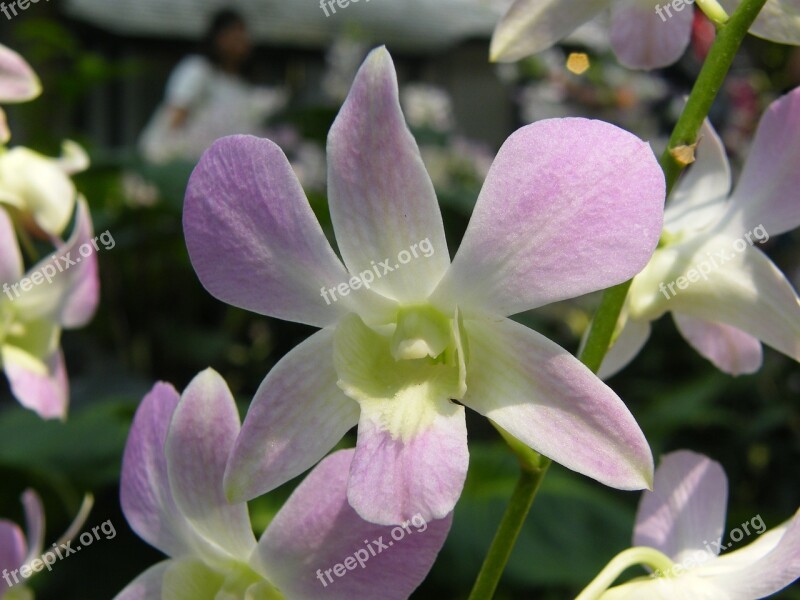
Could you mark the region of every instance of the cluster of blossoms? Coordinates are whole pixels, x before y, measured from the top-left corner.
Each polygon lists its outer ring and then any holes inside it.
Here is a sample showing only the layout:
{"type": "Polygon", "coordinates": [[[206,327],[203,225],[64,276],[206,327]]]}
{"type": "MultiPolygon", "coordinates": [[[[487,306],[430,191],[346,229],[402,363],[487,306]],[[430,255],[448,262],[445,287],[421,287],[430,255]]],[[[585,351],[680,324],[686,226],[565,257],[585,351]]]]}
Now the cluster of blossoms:
{"type": "MultiPolygon", "coordinates": [[[[77,262],[70,258],[78,255],[78,249],[94,240],[91,219],[86,201],[78,193],[69,176],[88,167],[88,157],[76,143],[65,142],[62,158],[51,159],[24,147],[5,148],[10,136],[4,114],[0,109],[0,172],[0,284],[5,292],[0,297],[0,364],[10,383],[12,392],[22,405],[49,419],[66,417],[69,397],[67,375],[60,345],[61,330],[84,326],[94,314],[99,299],[99,286],[96,254],[82,256],[77,262]],[[35,262],[36,256],[32,238],[47,247],[47,255],[25,272],[20,240],[35,262]],[[47,285],[30,286],[30,282],[41,283],[44,274],[54,271],[58,264],[58,273],[48,278],[47,285]],[[62,237],[73,220],[72,234],[65,241],[62,237]],[[60,257],[68,257],[68,268],[64,270],[60,257]]],[[[0,103],[21,102],[35,98],[41,91],[38,79],[28,64],[14,51],[0,45],[0,103]]]]}

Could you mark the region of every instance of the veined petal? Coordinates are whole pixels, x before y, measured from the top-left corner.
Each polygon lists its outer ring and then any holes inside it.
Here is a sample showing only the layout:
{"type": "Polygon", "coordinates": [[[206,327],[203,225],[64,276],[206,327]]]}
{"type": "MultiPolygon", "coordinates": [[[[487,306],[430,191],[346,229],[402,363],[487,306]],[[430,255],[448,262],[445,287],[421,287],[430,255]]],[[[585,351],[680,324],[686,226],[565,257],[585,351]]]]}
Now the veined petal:
{"type": "MultiPolygon", "coordinates": [[[[0,209],[0,284],[13,284],[21,277],[23,269],[23,263],[16,235],[10,218],[5,210],[0,209]]],[[[10,298],[4,290],[4,296],[0,296],[0,302],[4,301],[6,296],[10,298]]]]}
{"type": "Polygon", "coordinates": [[[611,0],[516,0],[501,19],[493,34],[490,50],[490,61],[512,62],[547,49],[585,23],[589,21],[612,4],[611,0]]]}
{"type": "Polygon", "coordinates": [[[149,568],[141,574],[123,589],[120,593],[115,596],[114,600],[152,600],[156,598],[161,598],[164,575],[166,571],[174,561],[168,560],[157,563],[149,568]]]}
{"type": "Polygon", "coordinates": [[[709,360],[719,369],[731,375],[751,374],[759,370],[762,363],[762,349],[760,341],[752,336],[740,330],[725,324],[695,318],[679,313],[673,312],[673,318],[681,334],[696,351],[709,360]]]}
{"type": "MultiPolygon", "coordinates": [[[[761,119],[744,168],[730,201],[729,216],[724,225],[730,235],[739,236],[761,224],[770,237],[800,227],[800,201],[797,196],[800,185],[800,171],[797,167],[796,157],[800,154],[800,87],[771,103],[761,119]]],[[[798,9],[798,19],[796,27],[800,36],[800,9],[798,9]]]]}
{"type": "Polygon", "coordinates": [[[628,132],[603,122],[577,118],[543,120],[515,131],[502,146],[488,174],[460,248],[452,265],[431,299],[448,313],[457,305],[468,315],[470,310],[508,315],[615,285],[635,275],[649,260],[661,234],[665,185],[663,175],[649,146],[628,132]]]}
{"type": "Polygon", "coordinates": [[[164,447],[170,423],[180,399],[178,392],[169,384],[158,383],[143,399],[135,415],[123,456],[120,491],[120,500],[123,512],[132,529],[146,542],[170,556],[177,557],[197,551],[198,547],[204,545],[176,505],[169,483],[164,447]]]}
{"type": "Polygon", "coordinates": [[[718,235],[668,247],[657,251],[649,265],[634,280],[629,295],[630,313],[635,318],[654,319],[669,310],[700,319],[725,324],[740,330],[794,359],[800,362],[800,300],[789,282],[768,257],[755,247],[750,247],[742,240],[718,235]]]}
{"type": "Polygon", "coordinates": [[[225,467],[240,429],[239,415],[233,398],[225,382],[220,375],[211,369],[207,369],[196,376],[184,392],[174,414],[165,443],[165,451],[170,485],[176,504],[197,532],[238,559],[246,562],[256,544],[246,503],[228,504],[222,484],[225,467]]]}
{"type": "Polygon", "coordinates": [[[442,518],[452,510],[460,494],[466,476],[468,461],[464,408],[449,400],[463,395],[459,366],[445,364],[426,358],[394,361],[389,339],[368,328],[356,315],[349,315],[337,326],[334,357],[339,387],[361,406],[357,445],[348,488],[348,500],[362,518],[380,524],[397,524],[417,513],[427,520],[442,518]]]}
{"type": "Polygon", "coordinates": [[[346,491],[353,450],[342,450],[327,457],[307,476],[278,513],[264,534],[258,546],[259,558],[270,579],[289,599],[308,600],[325,597],[336,600],[372,599],[401,600],[407,598],[427,575],[449,531],[452,515],[437,521],[426,521],[417,514],[401,526],[389,527],[372,524],[361,519],[347,502],[346,491]]]}
{"type": "Polygon", "coordinates": [[[334,300],[325,299],[320,291],[349,281],[350,275],[336,256],[326,238],[285,155],[272,141],[248,136],[232,136],[218,140],[203,155],[191,176],[186,193],[183,221],[187,245],[192,263],[202,283],[211,294],[224,302],[262,314],[322,327],[331,323],[347,311],[362,310],[371,302],[380,305],[381,299],[367,288],[334,300]]]}
{"type": "Polygon", "coordinates": [[[76,202],[76,190],[74,185],[55,160],[23,147],[15,147],[0,156],[0,201],[16,207],[22,211],[31,215],[38,226],[50,235],[60,236],[68,224],[76,202]]]}
{"type": "Polygon", "coordinates": [[[765,597],[775,593],[789,585],[800,577],[800,510],[790,521],[775,529],[761,535],[756,541],[741,549],[723,556],[707,566],[698,567],[697,574],[706,577],[721,589],[728,593],[731,600],[746,600],[765,597]]]}
{"type": "Polygon", "coordinates": [[[650,0],[615,0],[612,4],[610,38],[613,49],[621,64],[633,69],[653,69],[671,65],[681,58],[689,43],[691,34],[693,18],[693,6],[689,3],[677,3],[672,6],[672,16],[657,13],[656,5],[650,0]]]}
{"type": "Polygon", "coordinates": [[[716,554],[724,531],[728,484],[724,471],[718,463],[700,454],[688,451],[677,451],[663,456],[655,474],[654,491],[645,491],[639,505],[633,539],[633,546],[645,546],[657,549],[679,563],[698,551],[706,553],[706,545],[717,543],[716,554]]]}
{"type": "Polygon", "coordinates": [[[506,319],[465,320],[470,352],[467,370],[467,392],[462,403],[491,419],[512,435],[535,450],[573,470],[620,489],[640,489],[649,487],[653,474],[652,455],[644,436],[633,417],[619,397],[587,368],[560,346],[524,326],[506,319]]]}
{"type": "Polygon", "coordinates": [[[648,340],[651,332],[650,321],[634,319],[627,317],[622,330],[605,356],[597,374],[601,379],[606,380],[620,371],[625,367],[637,356],[648,340]]]}
{"type": "Polygon", "coordinates": [[[695,162],[690,165],[677,184],[668,201],[664,214],[664,229],[671,233],[676,234],[686,231],[697,231],[702,229],[721,218],[728,205],[727,200],[731,187],[731,174],[730,167],[722,141],[710,122],[706,118],[700,131],[695,162]]]}
{"type": "Polygon", "coordinates": [[[375,290],[386,296],[406,303],[425,300],[449,267],[449,257],[441,215],[431,180],[425,168],[417,145],[406,124],[400,107],[396,76],[389,52],[381,46],[370,53],[359,70],[348,96],[330,130],[327,147],[329,200],[332,221],[343,260],[352,274],[370,272],[382,261],[393,270],[388,273],[380,267],[381,276],[371,283],[375,290]]]}
{"type": "Polygon", "coordinates": [[[243,501],[270,491],[313,466],[358,422],[359,406],[337,387],[337,376],[333,362],[333,332],[328,328],[314,334],[283,357],[267,376],[259,388],[250,406],[241,431],[233,448],[225,475],[225,488],[231,501],[243,501]]]}
{"type": "Polygon", "coordinates": [[[69,328],[80,327],[91,319],[99,301],[99,284],[96,254],[91,244],[93,237],[92,223],[88,207],[84,199],[80,199],[77,206],[75,228],[69,240],[58,248],[54,254],[38,262],[25,276],[31,280],[28,291],[21,287],[19,298],[15,297],[14,304],[18,311],[27,319],[50,319],[60,323],[69,328]],[[87,247],[92,251],[87,257],[81,254],[81,247],[87,247]]]}
{"type": "MultiPolygon", "coordinates": [[[[768,0],[760,12],[756,20],[749,30],[751,34],[777,43],[795,45],[800,45],[800,7],[795,0],[768,0]]],[[[737,7],[741,0],[719,0],[729,15],[737,7]]]]}
{"type": "Polygon", "coordinates": [[[66,369],[62,352],[59,348],[42,357],[36,356],[19,347],[7,344],[0,348],[0,360],[10,384],[13,395],[23,406],[35,412],[44,419],[65,419],[69,401],[69,393],[66,369]]]}
{"type": "Polygon", "coordinates": [[[17,53],[4,45],[0,44],[0,103],[28,101],[38,96],[41,92],[41,86],[38,78],[27,62],[17,53]]]}

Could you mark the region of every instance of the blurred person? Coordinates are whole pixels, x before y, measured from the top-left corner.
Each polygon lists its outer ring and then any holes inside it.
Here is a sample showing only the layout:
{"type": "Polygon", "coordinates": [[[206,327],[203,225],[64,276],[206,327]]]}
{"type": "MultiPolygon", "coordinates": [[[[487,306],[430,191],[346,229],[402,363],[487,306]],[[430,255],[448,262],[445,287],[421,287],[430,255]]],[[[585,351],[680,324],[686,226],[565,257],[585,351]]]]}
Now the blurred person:
{"type": "Polygon", "coordinates": [[[143,133],[140,142],[140,149],[146,161],[159,164],[177,160],[194,161],[218,138],[233,134],[263,135],[263,126],[268,117],[280,110],[286,102],[288,94],[282,89],[251,85],[244,77],[244,68],[252,50],[252,44],[243,17],[231,9],[224,9],[214,15],[204,40],[204,53],[187,56],[175,68],[167,83],[164,102],[158,108],[143,133]]]}

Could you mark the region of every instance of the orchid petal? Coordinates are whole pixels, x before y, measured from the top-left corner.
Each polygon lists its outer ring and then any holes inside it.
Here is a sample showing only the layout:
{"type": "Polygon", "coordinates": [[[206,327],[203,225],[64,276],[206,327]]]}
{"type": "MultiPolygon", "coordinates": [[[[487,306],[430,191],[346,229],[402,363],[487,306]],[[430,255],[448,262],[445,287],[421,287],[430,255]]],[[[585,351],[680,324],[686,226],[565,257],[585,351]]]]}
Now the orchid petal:
{"type": "MultiPolygon", "coordinates": [[[[800,7],[795,0],[768,0],[759,13],[749,32],[754,35],[781,44],[800,45],[800,7]]],[[[740,4],[741,0],[719,0],[729,15],[740,4]]]]}
{"type": "Polygon", "coordinates": [[[649,339],[651,328],[649,321],[626,318],[623,328],[607,353],[597,374],[601,379],[605,380],[616,374],[629,364],[639,353],[649,339]]]}
{"type": "Polygon", "coordinates": [[[62,152],[61,157],[55,161],[67,175],[73,175],[84,171],[88,169],[90,165],[90,160],[89,156],[82,146],[71,140],[64,140],[62,143],[62,152]]]}
{"type": "Polygon", "coordinates": [[[797,167],[796,157],[800,152],[800,87],[773,102],[761,118],[749,155],[730,202],[731,217],[725,230],[736,237],[760,224],[771,237],[800,227],[800,171],[797,167]]]}
{"type": "Polygon", "coordinates": [[[211,569],[204,563],[194,558],[182,558],[184,559],[170,561],[163,575],[161,595],[157,597],[166,600],[224,600],[218,593],[221,591],[225,578],[223,574],[211,569]]]}
{"type": "Polygon", "coordinates": [[[169,384],[157,383],[143,399],[135,415],[123,456],[120,491],[120,500],[123,512],[132,529],[146,542],[170,556],[176,557],[191,553],[200,543],[198,537],[175,503],[169,483],[164,447],[170,423],[180,399],[178,392],[169,384]]]}
{"type": "Polygon", "coordinates": [[[25,213],[30,213],[38,226],[50,235],[58,236],[64,231],[73,212],[76,199],[76,191],[75,186],[56,161],[24,147],[15,147],[0,156],[0,201],[15,207],[25,213]]]}
{"type": "Polygon", "coordinates": [[[323,298],[320,290],[349,281],[350,276],[331,248],[285,155],[272,141],[248,136],[232,136],[218,140],[203,155],[191,176],[187,189],[183,218],[186,241],[192,263],[202,283],[211,294],[224,302],[261,314],[322,327],[333,322],[344,312],[360,309],[370,303],[380,304],[379,296],[367,289],[332,302],[323,298]]]}
{"type": "Polygon", "coordinates": [[[723,556],[706,567],[700,567],[697,572],[707,576],[713,573],[711,581],[721,589],[728,593],[731,600],[747,600],[769,596],[786,587],[800,577],[800,510],[791,520],[780,527],[763,534],[756,541],[741,549],[723,556]]]}
{"type": "Polygon", "coordinates": [[[716,554],[724,529],[728,485],[724,471],[718,463],[700,454],[688,451],[677,451],[663,456],[655,474],[653,492],[645,491],[639,505],[633,539],[633,546],[645,546],[657,549],[679,563],[692,553],[698,551],[707,552],[706,545],[717,543],[716,554]]]}
{"type": "MultiPolygon", "coordinates": [[[[23,262],[13,225],[10,218],[5,210],[0,209],[0,284],[11,284],[17,281],[21,277],[23,269],[23,262]]],[[[0,296],[1,303],[6,296],[0,296]]]]}
{"type": "Polygon", "coordinates": [[[501,19],[495,30],[491,41],[490,60],[495,61],[512,62],[547,49],[585,23],[591,20],[612,4],[611,0],[516,0],[501,19]]]}
{"type": "Polygon", "coordinates": [[[118,594],[114,598],[114,600],[152,600],[155,598],[161,598],[164,576],[165,573],[174,561],[168,560],[157,563],[149,568],[141,574],[129,584],[118,594]]]}
{"type": "Polygon", "coordinates": [[[431,180],[422,161],[418,147],[406,124],[399,104],[397,80],[392,60],[387,50],[382,47],[371,52],[358,72],[350,92],[331,129],[328,137],[329,195],[331,217],[342,257],[351,273],[372,273],[377,264],[388,260],[389,274],[381,267],[381,276],[372,282],[372,287],[383,295],[406,303],[424,301],[449,267],[449,257],[441,215],[431,180]],[[423,254],[419,249],[424,244],[431,249],[423,254]]]}
{"type": "Polygon", "coordinates": [[[416,515],[402,526],[392,528],[369,523],[361,519],[347,502],[346,491],[353,450],[342,450],[327,457],[307,476],[278,513],[259,542],[258,550],[259,558],[271,581],[289,598],[297,599],[328,598],[332,600],[350,600],[360,598],[405,599],[423,581],[443,544],[450,527],[452,516],[428,522],[416,515]],[[332,570],[341,562],[345,575],[332,574],[332,570]]]}
{"type": "Polygon", "coordinates": [[[731,375],[751,374],[759,370],[762,363],[762,348],[759,340],[740,330],[725,324],[695,318],[679,313],[673,312],[673,318],[681,334],[695,350],[710,361],[720,370],[731,375]]]}
{"type": "Polygon", "coordinates": [[[673,11],[672,16],[660,15],[655,11],[653,3],[649,0],[615,0],[612,4],[610,37],[612,47],[620,63],[630,68],[639,69],[653,69],[668,66],[680,59],[689,44],[693,20],[693,10],[691,4],[680,2],[672,5],[673,11]]]}
{"type": "Polygon", "coordinates": [[[648,267],[634,279],[629,296],[630,313],[634,318],[655,319],[668,310],[703,320],[725,324],[740,330],[794,359],[800,362],[800,300],[789,282],[776,266],[757,248],[747,246],[742,239],[735,240],[719,235],[667,247],[657,251],[648,267]],[[740,252],[736,246],[739,241],[745,245],[740,252]],[[676,292],[671,296],[666,288],[676,292]]]}
{"type": "Polygon", "coordinates": [[[526,445],[571,469],[618,489],[641,489],[649,486],[653,475],[652,455],[645,438],[633,417],[619,397],[578,360],[555,343],[524,326],[507,319],[499,320],[465,320],[470,352],[467,374],[467,393],[462,403],[491,419],[526,445]]]}
{"type": "Polygon", "coordinates": [[[659,577],[643,579],[637,579],[612,588],[600,595],[599,600],[730,600],[721,589],[711,582],[696,576],[691,572],[681,574],[679,577],[659,577]]]}
{"type": "Polygon", "coordinates": [[[17,53],[4,45],[0,44],[0,103],[28,101],[38,96],[41,92],[41,86],[38,78],[28,63],[17,53]]]}
{"type": "MultiPolygon", "coordinates": [[[[28,553],[28,549],[24,535],[21,529],[13,522],[6,520],[0,520],[0,569],[11,571],[20,567],[25,561],[28,553]]],[[[0,597],[2,597],[4,591],[4,585],[0,583],[0,597]]]]}
{"type": "Polygon", "coordinates": [[[246,561],[255,545],[246,503],[228,504],[223,489],[223,477],[227,461],[240,429],[239,415],[233,398],[224,380],[214,370],[208,369],[195,377],[184,392],[174,414],[165,445],[169,479],[176,504],[189,521],[199,533],[228,552],[234,557],[246,561]]]}
{"type": "Polygon", "coordinates": [[[12,393],[23,406],[35,412],[43,419],[66,419],[69,396],[67,376],[62,352],[58,349],[43,358],[31,354],[19,347],[7,344],[0,348],[0,360],[10,384],[12,393]]]}
{"type": "Polygon", "coordinates": [[[603,289],[629,279],[647,264],[661,235],[665,180],[650,147],[633,135],[605,122],[576,118],[543,120],[520,129],[511,135],[500,150],[485,181],[468,228],[453,263],[431,299],[449,313],[454,307],[509,315],[549,303],[603,289]]]}
{"type": "Polygon", "coordinates": [[[326,329],[316,333],[291,351],[272,369],[256,392],[228,462],[225,478],[225,488],[231,501],[249,499],[270,491],[313,466],[358,422],[359,407],[336,386],[337,376],[333,362],[333,335],[331,330],[326,329]]]}
{"type": "Polygon", "coordinates": [[[673,234],[700,230],[721,217],[728,205],[727,200],[731,187],[731,170],[722,141],[709,121],[705,120],[698,137],[699,141],[696,152],[696,160],[688,168],[671,194],[664,213],[664,228],[673,234]]]}
{"type": "Polygon", "coordinates": [[[97,263],[97,257],[90,244],[93,234],[89,210],[85,200],[81,199],[77,206],[75,228],[69,240],[58,248],[53,255],[38,262],[25,276],[30,280],[27,292],[23,287],[19,298],[15,298],[14,302],[19,312],[27,319],[41,318],[54,320],[69,328],[79,327],[85,324],[93,316],[99,300],[99,285],[97,263]],[[88,247],[92,252],[87,256],[82,256],[81,247],[88,247]]]}

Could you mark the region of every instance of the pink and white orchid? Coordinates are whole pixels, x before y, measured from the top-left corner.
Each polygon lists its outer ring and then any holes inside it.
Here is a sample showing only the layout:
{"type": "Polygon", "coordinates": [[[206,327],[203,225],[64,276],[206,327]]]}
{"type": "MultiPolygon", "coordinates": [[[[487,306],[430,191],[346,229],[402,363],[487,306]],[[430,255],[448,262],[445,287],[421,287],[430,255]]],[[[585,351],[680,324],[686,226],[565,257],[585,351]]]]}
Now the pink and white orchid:
{"type": "MultiPolygon", "coordinates": [[[[660,2],[653,0],[515,0],[495,29],[490,51],[491,59],[495,61],[515,61],[550,48],[583,24],[590,21],[606,11],[610,11],[611,24],[610,35],[612,47],[620,63],[630,68],[651,69],[667,66],[677,61],[687,48],[691,35],[694,1],[660,2]]],[[[795,0],[769,0],[751,29],[752,34],[780,43],[800,44],[800,10],[795,0]]],[[[733,10],[741,0],[721,0],[727,9],[733,10]]],[[[707,3],[717,6],[715,1],[707,3]]]]}
{"type": "Polygon", "coordinates": [[[344,265],[330,246],[281,150],[270,141],[240,135],[219,140],[202,158],[190,179],[185,202],[184,227],[191,260],[204,287],[221,300],[256,312],[323,328],[284,357],[266,377],[252,403],[226,472],[226,490],[233,501],[255,497],[302,473],[322,458],[350,428],[358,424],[358,440],[348,483],[349,502],[365,520],[393,525],[419,513],[427,520],[444,517],[452,510],[462,490],[468,463],[465,406],[485,415],[527,445],[574,470],[621,489],[647,488],[652,474],[652,456],[641,430],[620,398],[566,350],[506,316],[613,285],[634,275],[649,259],[657,243],[663,216],[664,178],[649,146],[629,133],[603,122],[580,119],[552,119],[521,128],[506,141],[491,167],[457,256],[451,264],[434,189],[400,110],[396,77],[389,52],[379,47],[367,57],[328,136],[328,188],[331,216],[344,265]]]}
{"type": "Polygon", "coordinates": [[[0,365],[8,378],[12,392],[22,405],[36,412],[44,419],[66,418],[69,395],[67,375],[60,345],[61,330],[82,327],[91,319],[99,301],[99,282],[96,253],[83,257],[78,249],[92,242],[92,225],[85,199],[78,202],[74,230],[69,240],[56,246],[54,254],[46,257],[23,274],[23,263],[13,225],[7,213],[0,208],[0,354],[0,365]]]}
{"type": "Polygon", "coordinates": [[[246,503],[227,504],[223,488],[225,465],[240,429],[239,413],[227,385],[217,373],[209,369],[197,375],[181,396],[168,384],[157,384],[142,402],[136,414],[124,454],[121,487],[121,504],[128,522],[141,538],[171,557],[146,570],[115,598],[119,600],[223,598],[249,600],[309,600],[322,597],[343,600],[406,599],[428,573],[450,529],[451,517],[432,522],[399,541],[391,529],[362,521],[348,504],[346,496],[347,474],[354,451],[344,449],[326,458],[301,483],[275,517],[258,543],[254,537],[246,503]],[[366,542],[378,541],[382,547],[359,562],[353,557],[366,542]]]}
{"type": "Polygon", "coordinates": [[[704,126],[696,160],[679,183],[667,205],[662,243],[649,264],[634,278],[619,326],[620,331],[599,372],[603,378],[617,372],[636,356],[649,337],[650,322],[670,311],[680,332],[693,348],[724,372],[734,375],[756,372],[762,364],[762,342],[800,362],[800,298],[784,275],[755,244],[800,226],[800,176],[797,167],[800,156],[800,87],[772,103],[761,119],[751,150],[735,190],[731,193],[731,173],[722,142],[708,122],[704,126]]]}
{"type": "MultiPolygon", "coordinates": [[[[26,61],[18,54],[0,43],[0,104],[23,102],[31,100],[38,96],[41,92],[41,86],[38,78],[26,61]]],[[[10,138],[5,112],[0,107],[0,144],[6,144],[10,138]]]]}
{"type": "Polygon", "coordinates": [[[800,577],[800,510],[788,521],[768,532],[760,519],[761,527],[756,526],[754,518],[737,529],[739,540],[748,535],[758,535],[757,539],[745,546],[719,556],[720,549],[730,547],[732,543],[722,544],[728,491],[728,482],[721,465],[705,456],[689,451],[677,451],[664,456],[656,472],[653,491],[646,491],[640,501],[633,538],[634,547],[618,555],[579,596],[577,600],[672,600],[676,599],[757,600],[778,592],[800,577]],[[622,572],[638,563],[653,568],[653,574],[608,589],[622,572]]]}

